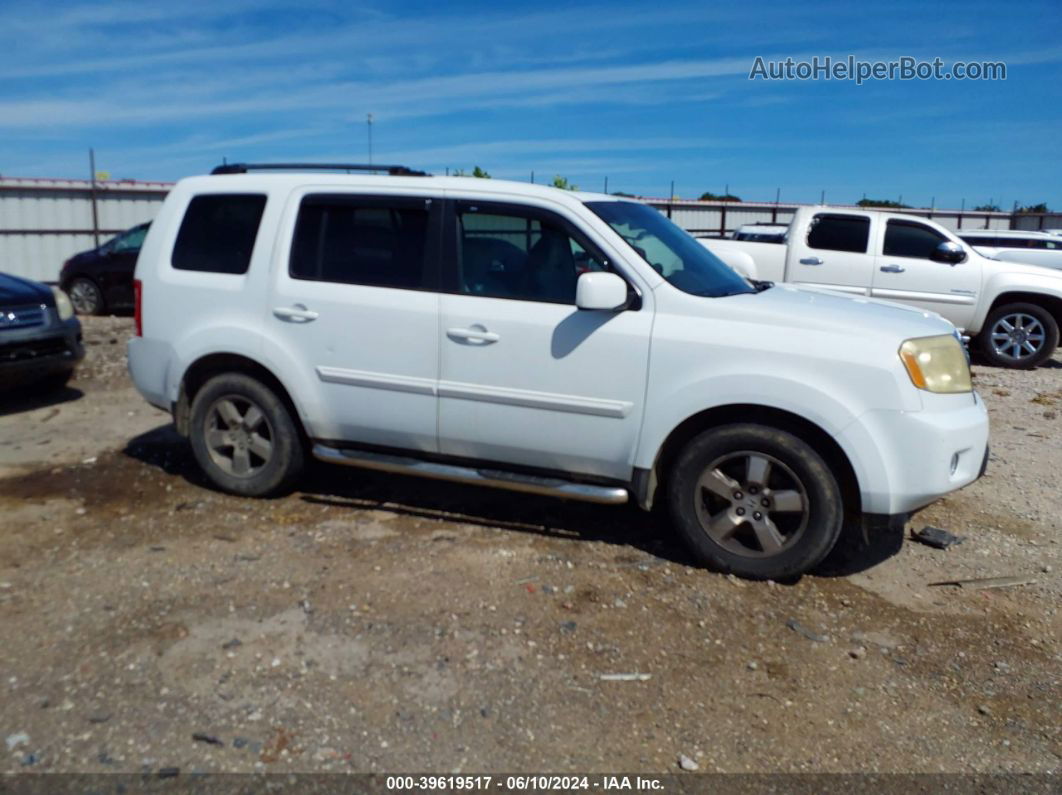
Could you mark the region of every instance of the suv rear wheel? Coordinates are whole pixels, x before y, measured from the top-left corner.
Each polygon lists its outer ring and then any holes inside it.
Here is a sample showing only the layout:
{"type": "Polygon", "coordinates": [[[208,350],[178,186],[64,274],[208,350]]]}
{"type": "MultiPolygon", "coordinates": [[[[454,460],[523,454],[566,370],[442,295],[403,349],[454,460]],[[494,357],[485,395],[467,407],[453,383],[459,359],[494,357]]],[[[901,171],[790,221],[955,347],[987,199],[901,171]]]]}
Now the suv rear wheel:
{"type": "Polygon", "coordinates": [[[757,424],[733,424],[706,431],[689,442],[674,464],[669,480],[668,496],[674,522],[699,560],[714,569],[753,579],[782,579],[808,572],[828,554],[840,534],[844,513],[840,489],[827,464],[811,446],[789,432],[757,424]]]}
{"type": "Polygon", "coordinates": [[[286,406],[270,388],[250,376],[233,373],[212,377],[197,393],[191,406],[189,436],[197,462],[212,482],[224,491],[245,496],[264,496],[277,493],[291,486],[303,469],[305,458],[302,442],[296,426],[286,406]]]}

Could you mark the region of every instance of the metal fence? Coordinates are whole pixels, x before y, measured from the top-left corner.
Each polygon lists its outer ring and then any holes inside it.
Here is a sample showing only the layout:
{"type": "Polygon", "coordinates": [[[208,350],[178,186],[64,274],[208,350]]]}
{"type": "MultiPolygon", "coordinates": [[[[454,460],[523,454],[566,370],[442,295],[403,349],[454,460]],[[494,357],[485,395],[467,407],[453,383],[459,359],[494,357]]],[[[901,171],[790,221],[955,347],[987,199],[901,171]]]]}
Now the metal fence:
{"type": "Polygon", "coordinates": [[[75,253],[92,248],[134,225],[153,219],[172,184],[163,182],[110,181],[93,183],[86,180],[0,178],[0,271],[47,282],[54,282],[64,261],[75,253]]]}
{"type": "MultiPolygon", "coordinates": [[[[670,201],[662,199],[646,199],[647,203],[656,208],[695,236],[723,236],[746,224],[766,223],[788,225],[798,207],[815,205],[704,201],[670,201]]],[[[979,212],[958,210],[905,208],[896,212],[928,218],[950,230],[969,229],[1029,229],[1062,228],[1062,214],[1019,214],[999,212],[979,212]]],[[[870,209],[853,206],[843,206],[851,210],[870,209]]],[[[843,205],[828,205],[833,208],[843,205]]]]}
{"type": "MultiPolygon", "coordinates": [[[[63,262],[77,252],[88,249],[137,224],[153,219],[172,182],[110,181],[0,178],[0,271],[54,283],[63,262]]],[[[788,224],[799,205],[793,204],[645,199],[649,203],[696,236],[726,235],[744,224],[765,223],[788,224]]],[[[1062,228],[1062,213],[1032,214],[931,209],[903,209],[905,213],[929,218],[949,229],[1016,229],[1029,230],[1062,228]]]]}

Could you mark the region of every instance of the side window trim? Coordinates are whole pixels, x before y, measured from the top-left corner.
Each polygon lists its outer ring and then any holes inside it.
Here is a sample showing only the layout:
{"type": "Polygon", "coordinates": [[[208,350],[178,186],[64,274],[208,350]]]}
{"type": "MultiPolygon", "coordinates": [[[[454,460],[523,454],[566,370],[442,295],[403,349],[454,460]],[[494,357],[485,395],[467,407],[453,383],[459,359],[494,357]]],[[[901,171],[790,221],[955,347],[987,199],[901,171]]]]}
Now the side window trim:
{"type": "MultiPolygon", "coordinates": [[[[492,200],[478,201],[465,198],[452,198],[445,200],[446,207],[443,214],[442,253],[439,259],[442,271],[440,293],[478,297],[460,289],[459,215],[462,208],[467,206],[480,208],[487,212],[502,215],[511,214],[557,225],[589,255],[605,266],[606,270],[623,278],[633,299],[626,311],[640,311],[642,304],[642,295],[640,290],[599,246],[582,230],[567,218],[551,210],[531,205],[492,200]]],[[[536,303],[549,303],[574,307],[574,302],[555,302],[522,297],[482,296],[536,303]]]]}
{"type": "Polygon", "coordinates": [[[400,195],[384,193],[365,193],[314,189],[306,191],[295,197],[295,207],[289,223],[290,235],[281,268],[285,278],[294,281],[364,288],[389,289],[436,293],[440,291],[441,275],[441,258],[443,250],[443,218],[446,203],[441,194],[429,195],[400,195]],[[387,207],[396,208],[423,208],[427,210],[428,216],[425,232],[424,270],[421,284],[415,287],[378,285],[308,279],[294,275],[292,271],[292,261],[300,215],[304,202],[308,199],[334,200],[338,203],[374,208],[387,207]]]}

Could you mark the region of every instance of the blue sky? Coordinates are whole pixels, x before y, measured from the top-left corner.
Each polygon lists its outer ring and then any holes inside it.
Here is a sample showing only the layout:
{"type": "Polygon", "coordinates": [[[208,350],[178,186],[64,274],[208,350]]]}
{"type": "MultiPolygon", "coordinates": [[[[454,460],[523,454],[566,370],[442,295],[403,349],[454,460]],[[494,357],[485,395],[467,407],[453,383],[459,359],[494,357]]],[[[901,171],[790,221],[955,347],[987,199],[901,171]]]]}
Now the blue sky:
{"type": "Polygon", "coordinates": [[[690,197],[725,188],[747,200],[806,201],[853,202],[866,195],[936,207],[1045,202],[1062,208],[1062,4],[1055,0],[1025,3],[673,2],[665,3],[368,3],[307,0],[296,5],[263,0],[79,3],[6,1],[0,8],[0,174],[16,176],[84,177],[89,146],[96,148],[97,167],[116,178],[169,179],[204,172],[222,160],[336,160],[362,162],[367,158],[366,114],[372,112],[375,162],[398,162],[434,172],[480,165],[497,177],[546,180],[559,173],[583,188],[618,190],[663,197],[674,179],[676,195],[690,197]],[[764,82],[747,79],[754,60],[849,55],[870,59],[1002,60],[1008,64],[1007,81],[764,82]]]}

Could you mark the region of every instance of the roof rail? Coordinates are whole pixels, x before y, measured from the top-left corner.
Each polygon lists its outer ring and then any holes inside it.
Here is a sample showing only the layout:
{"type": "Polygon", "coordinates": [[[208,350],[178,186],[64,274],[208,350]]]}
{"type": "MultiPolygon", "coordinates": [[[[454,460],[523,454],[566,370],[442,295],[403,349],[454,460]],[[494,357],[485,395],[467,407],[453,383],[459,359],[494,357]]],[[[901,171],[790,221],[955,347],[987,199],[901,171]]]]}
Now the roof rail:
{"type": "Polygon", "coordinates": [[[297,163],[277,163],[261,164],[239,163],[223,163],[212,170],[211,174],[215,175],[226,174],[242,174],[251,171],[277,170],[292,171],[302,171],[311,170],[384,172],[393,176],[430,176],[425,172],[398,165],[350,164],[297,163]]]}

